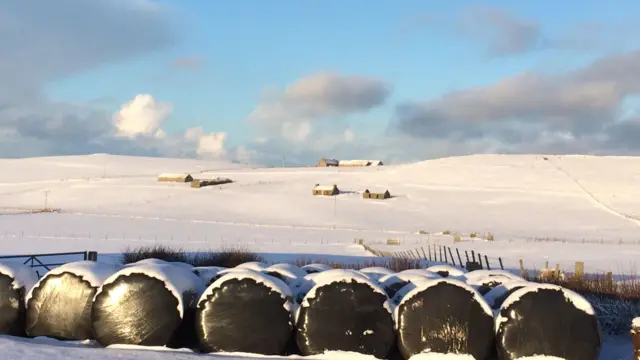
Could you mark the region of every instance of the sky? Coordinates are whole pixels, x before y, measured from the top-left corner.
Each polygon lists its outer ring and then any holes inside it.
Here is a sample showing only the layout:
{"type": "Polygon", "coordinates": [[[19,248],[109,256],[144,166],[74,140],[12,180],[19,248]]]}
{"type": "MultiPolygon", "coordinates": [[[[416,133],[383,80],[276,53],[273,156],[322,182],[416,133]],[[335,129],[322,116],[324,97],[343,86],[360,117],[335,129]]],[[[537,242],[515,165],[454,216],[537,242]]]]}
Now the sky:
{"type": "Polygon", "coordinates": [[[45,2],[37,0],[0,0],[0,122],[0,158],[101,153],[231,160],[251,164],[280,164],[311,165],[323,157],[342,159],[379,159],[391,164],[439,157],[483,153],[518,153],[632,155],[640,154],[640,117],[637,112],[640,86],[640,3],[631,1],[535,1],[335,0],[221,1],[187,0],[61,0],[45,2]]]}

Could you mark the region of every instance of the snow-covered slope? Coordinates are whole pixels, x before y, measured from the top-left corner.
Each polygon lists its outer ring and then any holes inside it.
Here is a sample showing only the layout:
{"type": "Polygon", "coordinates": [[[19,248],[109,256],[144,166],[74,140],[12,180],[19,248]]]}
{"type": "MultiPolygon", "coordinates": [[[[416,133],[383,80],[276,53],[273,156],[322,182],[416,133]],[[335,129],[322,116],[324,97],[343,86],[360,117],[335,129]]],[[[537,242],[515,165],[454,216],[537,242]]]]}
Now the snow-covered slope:
{"type": "Polygon", "coordinates": [[[432,235],[446,231],[464,234],[474,232],[494,234],[496,241],[491,244],[465,243],[460,246],[481,251],[492,257],[501,257],[513,267],[520,258],[538,268],[546,261],[569,265],[576,260],[587,260],[587,269],[624,271],[640,253],[637,243],[640,225],[640,171],[640,157],[618,157],[515,155],[479,155],[438,159],[411,164],[370,168],[273,168],[251,169],[228,163],[102,155],[0,160],[0,206],[5,214],[17,209],[42,209],[46,198],[48,207],[62,209],[62,214],[0,215],[0,253],[94,249],[100,252],[117,253],[127,246],[176,243],[190,248],[208,248],[226,244],[244,244],[258,251],[304,254],[307,258],[318,254],[367,255],[361,247],[353,244],[355,238],[374,244],[393,236],[410,248],[436,242],[452,245],[450,236],[432,235]],[[188,184],[157,182],[158,173],[185,171],[205,176],[230,177],[235,183],[197,189],[190,188],[188,184]],[[311,190],[315,184],[338,184],[341,194],[334,197],[312,196],[311,190]],[[386,200],[366,200],[360,195],[365,189],[391,192],[393,198],[386,200]],[[568,240],[570,244],[535,244],[544,251],[536,254],[525,239],[546,240],[568,240]],[[414,234],[420,230],[433,234],[419,236],[414,234]]]}

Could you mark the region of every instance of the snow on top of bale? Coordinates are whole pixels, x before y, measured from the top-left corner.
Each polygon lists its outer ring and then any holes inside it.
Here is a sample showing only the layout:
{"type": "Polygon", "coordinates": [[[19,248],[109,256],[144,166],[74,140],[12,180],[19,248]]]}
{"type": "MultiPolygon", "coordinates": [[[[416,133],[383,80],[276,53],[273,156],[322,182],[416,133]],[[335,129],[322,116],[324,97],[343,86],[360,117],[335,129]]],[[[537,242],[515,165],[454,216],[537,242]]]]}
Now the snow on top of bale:
{"type": "Polygon", "coordinates": [[[29,291],[38,281],[38,275],[36,271],[30,267],[19,263],[5,262],[0,262],[0,273],[10,277],[13,279],[12,284],[13,289],[18,289],[24,287],[25,291],[29,291]]]}
{"type": "MultiPolygon", "coordinates": [[[[573,291],[557,285],[547,284],[532,284],[532,285],[519,289],[512,293],[502,304],[501,309],[506,308],[518,301],[524,296],[529,293],[536,292],[540,290],[554,290],[562,292],[566,300],[574,305],[578,309],[586,313],[586,314],[595,316],[595,312],[592,306],[584,297],[573,291]]],[[[508,320],[499,313],[495,320],[496,324],[496,329],[498,329],[500,324],[508,320]]]]}
{"type": "Polygon", "coordinates": [[[430,279],[434,280],[439,279],[443,279],[438,276],[437,278],[429,277],[425,275],[414,273],[399,273],[387,275],[379,279],[379,284],[385,287],[404,282],[409,282],[429,280],[430,279]]]}
{"type": "Polygon", "coordinates": [[[508,292],[513,289],[517,287],[525,287],[534,285],[533,283],[525,281],[520,281],[515,280],[506,282],[499,285],[492,289],[483,296],[486,301],[491,307],[497,299],[503,296],[508,292]]]}
{"type": "MultiPolygon", "coordinates": [[[[320,273],[321,274],[326,274],[331,273],[330,276],[317,276],[315,279],[315,286],[309,290],[301,304],[302,307],[310,307],[309,300],[314,298],[316,295],[316,291],[320,288],[334,283],[345,282],[345,283],[354,282],[367,285],[374,291],[387,297],[386,292],[382,289],[380,285],[363,275],[353,271],[337,269],[326,272],[320,273]]],[[[394,314],[388,297],[384,304],[385,309],[391,314],[394,314]]]]}
{"type": "MultiPolygon", "coordinates": [[[[184,311],[186,306],[183,299],[183,294],[188,291],[192,291],[199,295],[204,291],[204,284],[200,278],[191,271],[182,267],[163,264],[142,264],[142,265],[126,267],[117,272],[104,281],[103,286],[113,283],[121,276],[128,276],[134,274],[141,274],[164,282],[165,286],[174,296],[178,301],[177,309],[181,318],[184,318],[184,311]]],[[[94,301],[102,291],[103,287],[100,287],[95,296],[94,301]]]]}
{"type": "Polygon", "coordinates": [[[453,353],[446,354],[431,352],[423,353],[417,354],[411,357],[410,360],[477,360],[472,355],[466,354],[451,354],[453,353]]]}
{"type": "Polygon", "coordinates": [[[132,263],[130,263],[123,266],[128,267],[144,265],[170,265],[191,270],[193,266],[189,264],[181,262],[169,262],[164,260],[152,258],[148,258],[150,259],[145,259],[132,263]]]}
{"type": "Polygon", "coordinates": [[[506,277],[515,280],[525,281],[522,277],[514,274],[508,271],[502,270],[475,270],[470,272],[465,275],[469,282],[476,282],[483,279],[494,277],[506,277]]]}
{"type": "MultiPolygon", "coordinates": [[[[92,261],[78,261],[64,264],[48,272],[36,283],[39,284],[46,280],[50,276],[59,275],[65,273],[70,273],[78,276],[83,280],[88,282],[91,287],[98,288],[111,276],[118,271],[122,269],[120,265],[100,263],[92,261]]],[[[33,289],[37,286],[33,285],[29,291],[25,299],[27,303],[32,296],[33,289]]]]}
{"type": "Polygon", "coordinates": [[[284,299],[288,299],[284,305],[288,312],[292,312],[293,310],[291,298],[292,298],[292,292],[288,285],[283,281],[275,277],[265,274],[246,269],[243,271],[238,271],[230,272],[224,275],[211,284],[202,294],[199,299],[198,304],[207,299],[213,293],[215,289],[221,288],[226,281],[235,280],[250,279],[269,288],[273,291],[280,293],[284,299]]]}
{"type": "Polygon", "coordinates": [[[387,275],[396,273],[392,270],[387,268],[381,267],[368,267],[358,270],[362,273],[367,274],[372,274],[370,273],[377,274],[382,274],[387,275]]]}
{"type": "Polygon", "coordinates": [[[270,266],[262,271],[269,272],[277,272],[284,275],[293,275],[296,279],[301,279],[308,275],[305,271],[298,267],[294,265],[286,263],[279,263],[270,266]]]}
{"type": "Polygon", "coordinates": [[[400,272],[397,274],[416,274],[431,278],[438,279],[443,277],[439,274],[430,270],[426,269],[408,269],[400,272]]]}
{"type": "Polygon", "coordinates": [[[395,319],[398,315],[397,313],[400,307],[404,302],[409,301],[413,297],[428,289],[441,283],[446,283],[457,286],[466,290],[472,294],[474,299],[479,303],[484,311],[493,318],[493,312],[492,310],[482,296],[474,288],[467,284],[461,281],[453,279],[444,278],[442,279],[432,280],[428,280],[424,282],[417,283],[415,288],[407,293],[402,299],[399,303],[395,310],[395,319]]]}
{"type": "Polygon", "coordinates": [[[450,265],[433,265],[435,266],[428,267],[427,270],[437,273],[440,272],[447,272],[449,277],[450,276],[455,277],[465,276],[466,272],[466,270],[460,269],[450,265]]]}
{"type": "Polygon", "coordinates": [[[249,262],[238,265],[234,268],[241,269],[248,269],[253,270],[259,272],[269,267],[270,266],[266,264],[261,262],[255,261],[251,261],[253,262],[249,262]]]}
{"type": "Polygon", "coordinates": [[[216,276],[217,276],[219,272],[220,272],[227,269],[223,267],[213,266],[206,266],[202,267],[194,267],[192,270],[195,274],[201,278],[205,283],[207,283],[216,276]]]}
{"type": "Polygon", "coordinates": [[[333,269],[331,266],[324,264],[312,263],[314,264],[309,264],[301,267],[301,269],[308,273],[311,271],[314,272],[320,272],[327,271],[333,269]]]}

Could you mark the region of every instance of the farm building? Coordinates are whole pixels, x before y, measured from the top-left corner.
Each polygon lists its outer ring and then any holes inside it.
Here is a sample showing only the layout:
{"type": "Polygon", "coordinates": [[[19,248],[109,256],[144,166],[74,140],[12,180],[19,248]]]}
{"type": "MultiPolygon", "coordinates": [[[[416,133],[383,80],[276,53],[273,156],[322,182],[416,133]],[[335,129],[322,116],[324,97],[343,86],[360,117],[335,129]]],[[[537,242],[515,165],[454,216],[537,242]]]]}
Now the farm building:
{"type": "Polygon", "coordinates": [[[343,167],[358,167],[375,166],[379,166],[383,165],[382,161],[378,160],[343,160],[339,161],[338,166],[343,167]]]}
{"type": "Polygon", "coordinates": [[[194,179],[191,183],[191,187],[194,188],[199,188],[208,186],[212,186],[225,184],[234,182],[230,179],[226,178],[217,178],[213,179],[194,179]]]}
{"type": "Polygon", "coordinates": [[[322,186],[318,184],[317,183],[313,189],[312,194],[315,196],[323,195],[324,196],[334,196],[339,194],[340,192],[338,188],[335,184],[331,186],[322,186]]]}
{"type": "Polygon", "coordinates": [[[158,181],[161,182],[177,182],[184,183],[193,181],[193,177],[189,174],[185,173],[182,174],[178,173],[163,173],[158,176],[158,181]]]}
{"type": "Polygon", "coordinates": [[[376,193],[370,192],[367,188],[363,193],[363,198],[366,199],[387,199],[391,198],[391,194],[388,190],[384,190],[386,191],[382,193],[376,193]]]}
{"type": "Polygon", "coordinates": [[[339,161],[334,159],[327,159],[323,158],[318,162],[317,167],[330,167],[335,166],[336,168],[339,164],[339,161]]]}

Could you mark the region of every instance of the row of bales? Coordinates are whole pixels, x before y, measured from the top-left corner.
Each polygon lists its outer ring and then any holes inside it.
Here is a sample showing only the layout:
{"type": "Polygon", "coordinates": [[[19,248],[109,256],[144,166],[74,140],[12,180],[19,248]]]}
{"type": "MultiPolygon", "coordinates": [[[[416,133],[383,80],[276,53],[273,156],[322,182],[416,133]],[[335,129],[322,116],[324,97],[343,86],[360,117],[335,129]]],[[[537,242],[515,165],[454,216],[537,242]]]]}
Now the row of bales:
{"type": "Polygon", "coordinates": [[[394,272],[386,268],[366,268],[358,271],[335,269],[317,263],[300,268],[289,264],[245,263],[234,268],[204,267],[149,259],[123,266],[86,261],[66,264],[46,273],[40,280],[33,270],[22,265],[0,264],[0,333],[17,336],[44,336],[64,340],[94,340],[104,346],[124,344],[178,348],[187,347],[204,353],[219,352],[243,352],[267,355],[314,355],[332,351],[350,351],[374,356],[380,359],[408,359],[415,355],[454,354],[477,360],[500,359],[508,360],[541,355],[570,360],[595,360],[599,358],[601,339],[600,327],[591,305],[578,294],[558,286],[530,283],[511,273],[498,270],[479,270],[468,272],[444,265],[394,272]]]}

